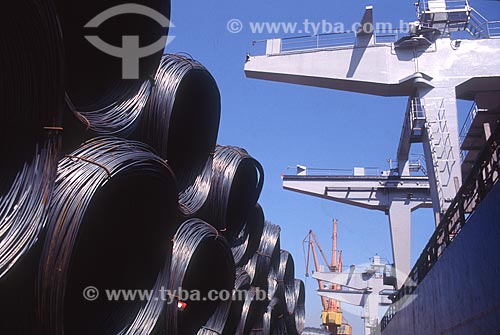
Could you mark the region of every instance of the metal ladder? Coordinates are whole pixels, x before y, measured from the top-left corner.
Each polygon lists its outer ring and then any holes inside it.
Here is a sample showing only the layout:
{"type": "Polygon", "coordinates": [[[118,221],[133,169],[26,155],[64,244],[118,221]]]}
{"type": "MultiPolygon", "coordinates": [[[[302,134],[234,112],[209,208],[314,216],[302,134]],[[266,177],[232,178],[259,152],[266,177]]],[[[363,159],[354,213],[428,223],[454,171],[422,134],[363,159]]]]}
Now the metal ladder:
{"type": "Polygon", "coordinates": [[[452,200],[444,197],[443,185],[441,177],[441,173],[447,172],[449,178],[451,176],[452,166],[455,162],[451,141],[446,118],[446,111],[444,107],[444,98],[438,108],[438,115],[437,120],[431,120],[427,119],[425,125],[429,138],[430,149],[433,161],[433,166],[441,212],[445,212],[445,203],[452,200]],[[441,165],[443,169],[439,169],[441,165]]]}

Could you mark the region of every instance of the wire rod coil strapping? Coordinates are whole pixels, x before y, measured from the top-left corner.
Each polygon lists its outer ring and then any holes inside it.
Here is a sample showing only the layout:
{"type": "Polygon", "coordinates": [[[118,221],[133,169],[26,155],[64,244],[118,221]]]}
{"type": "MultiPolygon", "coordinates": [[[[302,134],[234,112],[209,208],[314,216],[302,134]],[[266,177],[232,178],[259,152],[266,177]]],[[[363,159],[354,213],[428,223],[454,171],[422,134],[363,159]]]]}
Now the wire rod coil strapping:
{"type": "Polygon", "coordinates": [[[135,5],[123,0],[114,0],[106,1],[94,0],[77,2],[64,0],[56,0],[64,39],[66,59],[66,104],[70,112],[65,119],[65,126],[68,130],[64,137],[64,146],[67,152],[85,140],[95,135],[112,135],[129,136],[137,125],[136,121],[146,104],[154,84],[152,79],[158,67],[168,34],[170,10],[170,0],[144,0],[135,5]],[[142,48],[139,52],[146,53],[146,48],[152,52],[136,61],[125,58],[125,52],[122,58],[119,50],[125,50],[125,36],[137,37],[142,48]],[[115,51],[108,50],[115,47],[115,51]]]}
{"type": "Polygon", "coordinates": [[[252,280],[252,285],[267,289],[268,282],[267,279],[272,264],[278,261],[280,256],[280,247],[279,238],[281,230],[279,226],[266,221],[263,231],[258,249],[253,256],[245,266],[247,272],[252,280]]]}
{"type": "Polygon", "coordinates": [[[294,310],[292,314],[287,316],[286,321],[287,328],[288,332],[294,334],[296,333],[301,334],[304,329],[305,321],[305,287],[303,281],[295,278],[295,306],[294,310]]]}
{"type": "Polygon", "coordinates": [[[236,295],[231,302],[229,314],[222,334],[232,335],[236,333],[237,328],[239,324],[242,313],[243,305],[245,302],[246,296],[250,287],[250,277],[243,268],[236,268],[235,293],[236,295]],[[241,294],[244,294],[244,298],[243,300],[241,294]]]}
{"type": "MultiPolygon", "coordinates": [[[[26,0],[12,2],[0,12],[0,42],[2,49],[0,56],[0,154],[0,277],[4,277],[21,258],[27,254],[37,240],[45,222],[57,169],[57,164],[60,147],[62,108],[64,92],[63,80],[64,72],[64,60],[62,38],[59,28],[59,23],[54,5],[51,0],[26,0]]],[[[5,300],[1,292],[1,300],[5,300]]]]}
{"type": "Polygon", "coordinates": [[[141,127],[138,135],[140,140],[152,146],[162,158],[167,160],[177,176],[180,192],[180,202],[187,216],[192,216],[198,211],[205,201],[210,187],[210,180],[212,172],[212,159],[218,133],[221,107],[219,90],[216,81],[205,67],[197,61],[180,55],[167,54],[162,57],[160,65],[155,77],[155,83],[151,96],[141,117],[141,127]]]}
{"type": "Polygon", "coordinates": [[[222,231],[230,242],[234,239],[245,223],[251,210],[257,202],[263,186],[264,178],[264,172],[262,166],[257,160],[250,156],[246,150],[232,146],[217,146],[215,152],[213,166],[213,171],[210,191],[204,208],[203,215],[208,222],[212,222],[218,229],[222,231]]]}
{"type": "Polygon", "coordinates": [[[246,264],[252,256],[258,249],[264,226],[265,219],[262,207],[257,203],[254,208],[251,210],[246,222],[237,236],[232,240],[232,251],[237,266],[242,266],[246,264]]]}
{"type": "Polygon", "coordinates": [[[133,334],[138,328],[148,329],[158,321],[147,316],[157,317],[164,302],[160,299],[147,303],[138,299],[113,301],[104,297],[93,302],[85,301],[82,296],[88,286],[100,289],[119,288],[150,290],[162,284],[170,256],[170,241],[178,225],[179,216],[175,180],[173,173],[163,160],[151,152],[149,147],[141,143],[108,137],[101,137],[88,142],[69,156],[62,159],[59,164],[53,203],[50,208],[47,233],[40,262],[38,280],[38,311],[41,333],[49,335],[74,334],[133,334]]]}
{"type": "Polygon", "coordinates": [[[173,239],[173,253],[171,270],[168,288],[170,292],[198,292],[200,297],[187,297],[177,296],[175,303],[166,304],[166,329],[169,334],[194,334],[206,323],[219,305],[224,304],[223,299],[211,299],[208,292],[215,291],[219,292],[232,290],[235,282],[235,273],[234,260],[226,240],[214,227],[199,219],[189,219],[181,225],[173,239]],[[185,305],[185,309],[178,310],[178,302],[185,305]]]}

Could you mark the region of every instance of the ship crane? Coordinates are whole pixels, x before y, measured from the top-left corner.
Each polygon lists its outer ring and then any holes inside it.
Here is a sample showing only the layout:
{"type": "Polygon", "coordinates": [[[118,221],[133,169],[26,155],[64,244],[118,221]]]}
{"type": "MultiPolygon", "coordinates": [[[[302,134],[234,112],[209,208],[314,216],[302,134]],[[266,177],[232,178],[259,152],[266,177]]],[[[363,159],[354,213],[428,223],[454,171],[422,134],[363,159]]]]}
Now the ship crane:
{"type": "Polygon", "coordinates": [[[326,34],[288,38],[275,38],[265,41],[265,54],[249,55],[245,64],[245,75],[250,78],[319,87],[380,96],[408,96],[407,106],[400,111],[404,116],[397,154],[397,168],[391,173],[373,176],[365,174],[364,169],[355,168],[352,176],[308,174],[307,168],[301,168],[297,175],[286,175],[282,177],[284,189],[366,209],[381,211],[388,216],[394,262],[397,269],[397,287],[401,288],[411,269],[411,230],[412,212],[422,208],[433,208],[436,226],[448,209],[462,183],[462,178],[470,173],[481,147],[474,140],[483,137],[488,138],[498,118],[496,99],[500,85],[500,22],[489,21],[471,7],[468,0],[417,0],[416,5],[418,21],[410,23],[410,33],[364,29],[360,27],[374,27],[373,6],[366,7],[359,29],[342,33],[326,34]],[[423,149],[427,176],[413,175],[410,151],[417,144],[423,149]],[[459,133],[457,99],[475,101],[467,125],[459,133]]]}
{"type": "MultiPolygon", "coordinates": [[[[318,257],[317,250],[318,250],[324,263],[331,273],[342,273],[342,251],[337,249],[337,220],[333,219],[332,251],[331,264],[328,260],[316,236],[311,229],[303,241],[304,253],[306,268],[306,277],[310,276],[309,275],[311,255],[314,263],[315,272],[322,272],[318,257]]],[[[343,319],[342,309],[339,301],[322,296],[321,298],[322,306],[322,324],[334,335],[352,335],[352,329],[348,322],[343,319]]],[[[338,285],[332,284],[326,284],[323,280],[318,280],[319,290],[339,290],[342,288],[338,285]]]]}

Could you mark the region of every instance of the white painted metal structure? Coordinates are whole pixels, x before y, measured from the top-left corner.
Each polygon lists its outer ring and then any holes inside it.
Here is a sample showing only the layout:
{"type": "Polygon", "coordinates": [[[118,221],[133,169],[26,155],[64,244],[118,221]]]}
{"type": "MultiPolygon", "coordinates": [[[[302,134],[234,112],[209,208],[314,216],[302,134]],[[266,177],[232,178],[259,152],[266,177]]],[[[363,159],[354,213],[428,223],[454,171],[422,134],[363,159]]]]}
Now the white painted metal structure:
{"type": "Polygon", "coordinates": [[[321,273],[317,272],[313,274],[313,278],[331,283],[337,285],[341,285],[343,288],[339,290],[318,290],[319,295],[346,303],[355,306],[361,306],[363,309],[362,318],[364,319],[365,335],[371,335],[379,323],[379,306],[389,306],[391,302],[388,297],[390,292],[394,292],[394,287],[389,285],[384,285],[384,281],[386,270],[386,265],[381,263],[379,256],[375,256],[368,268],[352,266],[348,273],[335,273],[329,272],[321,273]]]}
{"type": "MultiPolygon", "coordinates": [[[[491,97],[500,91],[500,37],[500,23],[487,21],[470,7],[468,1],[421,0],[417,3],[418,21],[412,24],[411,34],[401,37],[394,33],[394,41],[387,41],[388,34],[359,30],[353,33],[353,45],[335,41],[324,42],[325,35],[296,38],[291,44],[289,39],[275,39],[267,41],[266,55],[249,56],[245,65],[245,74],[250,78],[292,83],[383,96],[409,96],[408,104],[397,154],[398,162],[397,174],[377,179],[359,177],[313,177],[305,175],[283,177],[283,188],[290,190],[372,209],[383,210],[389,217],[395,264],[398,269],[398,288],[404,280],[410,269],[411,211],[419,208],[432,206],[437,224],[453,199],[462,181],[461,157],[456,99],[475,100],[481,110],[482,120],[487,120],[492,111],[486,107],[491,97]],[[422,143],[424,152],[428,178],[417,181],[410,174],[409,152],[412,143],[422,143]],[[453,35],[460,31],[468,32],[468,39],[456,39],[453,35]],[[305,43],[303,49],[297,41],[305,43]]],[[[472,161],[478,151],[474,148],[466,148],[468,133],[464,135],[463,149],[470,151],[464,161],[472,161]]],[[[373,22],[373,7],[366,8],[361,25],[373,22]]],[[[472,122],[470,124],[480,129],[484,122],[472,122]]]]}

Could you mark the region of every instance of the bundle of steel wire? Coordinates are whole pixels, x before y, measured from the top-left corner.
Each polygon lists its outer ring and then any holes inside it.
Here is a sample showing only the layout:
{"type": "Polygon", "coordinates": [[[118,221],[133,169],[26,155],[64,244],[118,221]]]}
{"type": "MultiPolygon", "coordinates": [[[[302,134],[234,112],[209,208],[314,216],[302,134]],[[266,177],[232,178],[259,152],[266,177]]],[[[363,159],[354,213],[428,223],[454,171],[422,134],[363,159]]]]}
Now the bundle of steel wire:
{"type": "Polygon", "coordinates": [[[175,302],[166,305],[166,329],[169,334],[194,334],[206,323],[219,305],[225,303],[220,299],[210,299],[209,292],[214,291],[232,291],[235,281],[235,273],[234,260],[226,240],[215,228],[199,219],[190,219],[182,224],[176,233],[173,240],[173,255],[169,281],[168,290],[176,296],[175,302]],[[182,297],[180,293],[198,291],[201,299],[194,297],[182,297]],[[177,310],[179,303],[186,307],[181,311],[177,310]]]}
{"type": "Polygon", "coordinates": [[[231,303],[229,314],[223,332],[218,334],[235,335],[242,314],[243,304],[245,303],[246,295],[250,287],[250,277],[243,268],[236,268],[236,278],[234,288],[235,288],[235,292],[238,296],[233,299],[231,303]],[[245,294],[244,299],[240,296],[243,292],[245,294]]]}
{"type": "Polygon", "coordinates": [[[252,285],[267,289],[268,282],[267,280],[270,270],[271,264],[275,263],[279,260],[280,254],[280,247],[279,238],[281,230],[279,226],[266,222],[263,231],[258,249],[253,256],[245,266],[245,268],[252,280],[252,285]]]}
{"type": "Polygon", "coordinates": [[[277,297],[271,297],[270,300],[263,317],[263,334],[269,335],[271,332],[271,324],[274,310],[280,303],[280,299],[277,297]]]}
{"type": "Polygon", "coordinates": [[[270,334],[273,335],[289,335],[287,334],[294,335],[298,333],[289,333],[287,330],[285,317],[284,315],[280,315],[275,318],[271,324],[271,330],[270,334]]]}
{"type": "MultiPolygon", "coordinates": [[[[0,55],[0,154],[0,276],[2,283],[0,290],[0,299],[2,304],[6,303],[8,294],[13,293],[15,300],[19,300],[19,292],[10,292],[12,288],[7,281],[15,285],[19,278],[14,274],[16,266],[31,255],[30,251],[39,237],[44,225],[55,178],[60,145],[61,122],[64,92],[63,80],[64,72],[63,46],[55,7],[51,0],[27,0],[10,2],[0,12],[0,44],[2,48],[0,55]]],[[[2,318],[9,319],[9,315],[4,312],[2,318]]]]}
{"type": "Polygon", "coordinates": [[[152,293],[151,298],[147,300],[146,304],[136,314],[135,318],[131,324],[120,332],[118,335],[123,335],[164,334],[163,330],[164,324],[164,316],[162,312],[164,311],[164,304],[158,301],[164,301],[169,298],[165,296],[164,291],[168,284],[169,273],[170,269],[170,254],[166,261],[167,262],[158,277],[155,285],[151,291],[152,293]]]}
{"type": "Polygon", "coordinates": [[[259,288],[254,287],[250,287],[247,293],[246,297],[241,313],[240,321],[237,329],[235,334],[242,334],[246,335],[251,333],[257,322],[262,322],[265,310],[265,306],[267,299],[259,299],[259,294],[258,292],[259,288]]]}
{"type": "Polygon", "coordinates": [[[197,335],[211,335],[234,334],[238,325],[244,301],[243,297],[246,297],[246,293],[250,287],[250,279],[247,273],[241,268],[236,268],[236,278],[234,288],[231,299],[223,302],[218,306],[216,310],[207,323],[198,331],[197,335]]]}
{"type": "Polygon", "coordinates": [[[237,266],[242,266],[248,262],[258,249],[264,226],[265,219],[262,207],[258,203],[250,212],[248,216],[247,221],[237,236],[232,240],[231,247],[235,262],[237,266]]]}
{"type": "Polygon", "coordinates": [[[141,143],[108,137],[93,139],[59,162],[53,201],[50,209],[46,237],[39,266],[37,314],[40,322],[39,333],[48,335],[71,334],[133,334],[135,329],[148,329],[154,324],[164,303],[162,299],[145,302],[138,299],[115,301],[103,298],[93,301],[99,288],[129,288],[149,290],[163,284],[167,271],[170,252],[170,241],[178,225],[179,217],[175,180],[173,173],[163,160],[151,152],[149,147],[141,143]],[[82,298],[82,292],[88,301],[82,298]]]}
{"type": "Polygon", "coordinates": [[[287,313],[292,314],[296,304],[295,293],[294,261],[290,253],[285,250],[280,250],[280,257],[277,263],[271,265],[271,269],[268,278],[268,294],[270,298],[276,296],[286,304],[287,313]]]}
{"type": "Polygon", "coordinates": [[[145,106],[154,84],[152,78],[157,70],[167,39],[170,11],[170,0],[145,0],[138,4],[133,4],[123,0],[114,0],[106,1],[94,0],[77,2],[64,0],[56,0],[57,7],[64,39],[66,67],[66,102],[68,112],[65,121],[64,147],[69,151],[84,140],[96,135],[118,135],[128,136],[137,125],[136,121],[145,106]],[[137,54],[145,55],[143,58],[129,59],[130,52],[126,52],[126,47],[133,47],[137,38],[137,54]]]}
{"type": "Polygon", "coordinates": [[[251,210],[257,202],[262,189],[264,178],[264,172],[262,166],[257,160],[250,156],[246,150],[232,146],[217,146],[215,151],[212,176],[211,185],[207,201],[204,207],[202,216],[223,232],[229,241],[234,239],[245,223],[251,210]]]}
{"type": "Polygon", "coordinates": [[[304,329],[305,319],[305,287],[303,281],[295,278],[295,304],[294,308],[293,313],[286,317],[286,324],[288,332],[293,334],[297,333],[301,334],[304,329]]]}
{"type": "Polygon", "coordinates": [[[177,176],[180,193],[180,203],[186,215],[191,216],[197,212],[206,200],[210,186],[210,180],[212,172],[212,159],[218,133],[220,117],[220,94],[215,80],[206,68],[198,62],[192,59],[178,55],[167,54],[162,57],[160,66],[155,77],[155,83],[151,96],[141,117],[141,125],[139,135],[139,139],[152,146],[162,158],[167,160],[177,176]]]}

